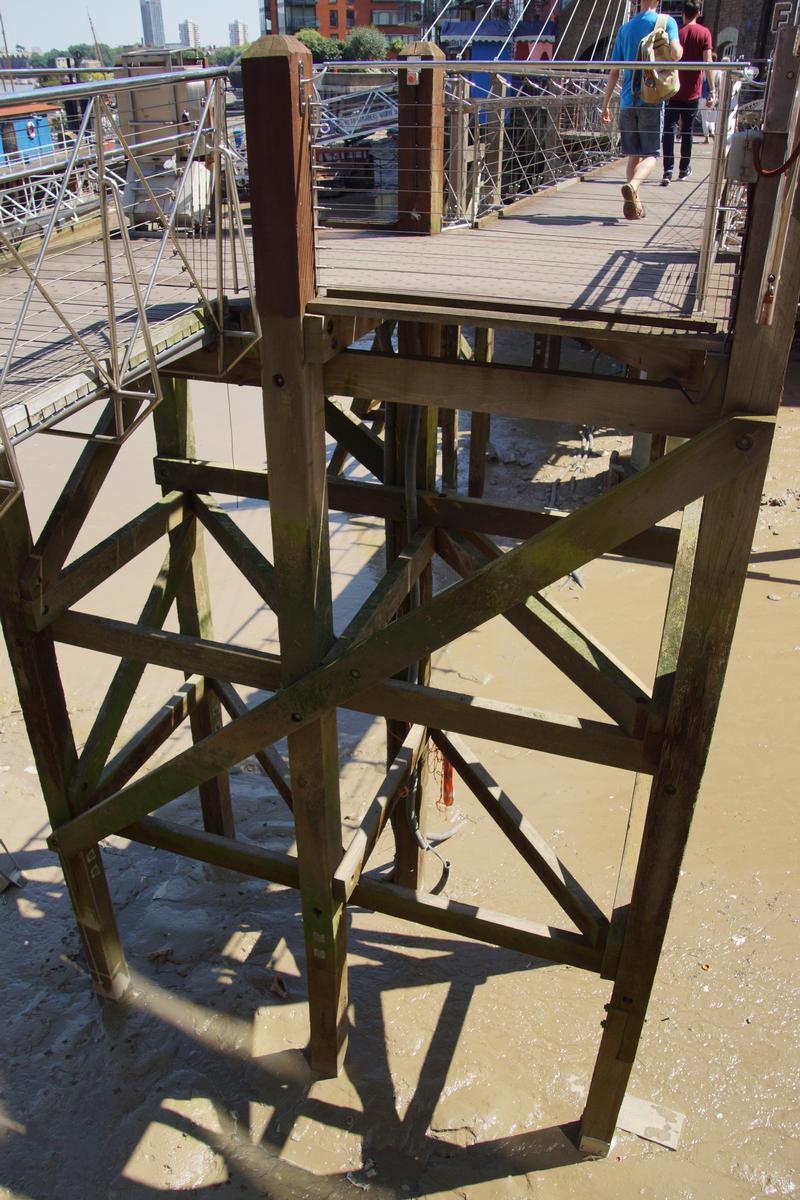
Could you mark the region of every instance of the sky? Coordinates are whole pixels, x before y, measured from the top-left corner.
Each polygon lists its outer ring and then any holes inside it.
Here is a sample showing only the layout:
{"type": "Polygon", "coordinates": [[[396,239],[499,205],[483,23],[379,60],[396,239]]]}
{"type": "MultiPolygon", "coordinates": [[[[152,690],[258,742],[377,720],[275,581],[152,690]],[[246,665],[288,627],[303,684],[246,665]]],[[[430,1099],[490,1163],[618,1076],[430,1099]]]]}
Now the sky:
{"type": "MultiPolygon", "coordinates": [[[[138,42],[142,36],[139,0],[11,0],[0,0],[0,6],[10,52],[18,43],[31,50],[34,46],[46,50],[92,40],[86,13],[88,8],[93,20],[99,41],[113,45],[138,42]]],[[[228,45],[228,24],[238,18],[248,26],[248,36],[253,40],[259,33],[258,0],[169,0],[162,0],[166,40],[178,42],[178,22],[188,18],[198,22],[201,44],[228,45]]]]}

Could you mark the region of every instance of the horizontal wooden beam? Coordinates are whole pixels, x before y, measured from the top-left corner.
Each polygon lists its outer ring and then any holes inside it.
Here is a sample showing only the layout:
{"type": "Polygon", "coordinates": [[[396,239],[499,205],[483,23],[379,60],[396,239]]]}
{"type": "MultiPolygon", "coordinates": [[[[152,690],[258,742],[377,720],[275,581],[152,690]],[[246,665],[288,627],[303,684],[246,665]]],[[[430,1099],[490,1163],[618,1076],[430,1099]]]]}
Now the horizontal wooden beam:
{"type": "MultiPolygon", "coordinates": [[[[533,958],[573,966],[596,973],[600,970],[601,955],[582,935],[498,913],[443,897],[414,891],[392,884],[362,878],[350,899],[353,904],[418,924],[521,953],[533,958]]],[[[297,860],[290,856],[158,819],[146,818],[124,829],[124,836],[138,842],[296,889],[299,881],[297,860]]]]}
{"type": "Polygon", "coordinates": [[[414,721],[432,728],[453,730],[465,735],[522,747],[546,753],[647,773],[653,771],[653,759],[645,753],[644,743],[623,733],[616,725],[441,689],[407,683],[401,680],[387,680],[348,699],[341,706],[395,720],[414,721]]]}
{"type": "Polygon", "coordinates": [[[450,762],[467,786],[550,893],[593,945],[602,947],[608,928],[608,919],[566,868],[550,846],[491,776],[472,749],[463,739],[451,732],[432,730],[431,737],[445,758],[450,762]]]}
{"type": "Polygon", "coordinates": [[[691,403],[683,391],[668,384],[516,366],[405,357],[346,350],[323,368],[326,393],[349,396],[367,395],[381,402],[441,407],[562,423],[606,425],[622,431],[691,437],[711,425],[720,415],[720,404],[691,403]]]}
{"type": "Polygon", "coordinates": [[[304,350],[306,361],[310,363],[322,364],[373,330],[381,324],[382,318],[368,315],[338,316],[324,316],[308,314],[303,319],[304,350]]]}
{"type": "Polygon", "coordinates": [[[210,735],[112,797],[57,828],[49,842],[63,853],[79,850],[169,802],[201,782],[241,761],[261,745],[269,744],[318,720],[320,716],[509,608],[622,541],[742,473],[768,455],[775,418],[735,416],[678,447],[640,473],[570,515],[564,525],[546,530],[482,569],[470,579],[453,586],[325,665],[310,671],[221,730],[210,735]]]}
{"type": "MultiPolygon", "coordinates": [[[[434,492],[418,492],[419,520],[426,525],[457,530],[471,530],[492,536],[526,539],[566,519],[567,513],[545,513],[520,506],[502,505],[470,497],[442,496],[434,492]]],[[[188,491],[211,492],[267,501],[269,497],[268,471],[238,468],[228,464],[160,457],[155,459],[156,480],[162,485],[188,491]]],[[[399,521],[405,520],[405,493],[400,487],[329,478],[327,484],[330,510],[399,521]]],[[[664,526],[658,526],[621,542],[609,552],[627,557],[672,565],[678,540],[678,530],[664,526]]]]}
{"type": "Polygon", "coordinates": [[[53,624],[53,637],[58,641],[126,659],[154,664],[180,671],[187,675],[198,674],[213,679],[226,680],[274,692],[281,684],[280,660],[277,655],[213,641],[190,635],[168,632],[113,619],[75,611],[71,611],[58,618],[53,624]]]}
{"type": "Polygon", "coordinates": [[[333,894],[340,901],[349,902],[372,852],[388,820],[399,792],[414,770],[426,742],[426,731],[423,726],[413,725],[402,744],[387,773],[376,792],[351,840],[333,877],[333,894]]]}
{"type": "Polygon", "coordinates": [[[62,571],[53,584],[28,606],[26,615],[32,627],[38,630],[50,624],[55,617],[85,596],[167,533],[178,528],[186,518],[194,519],[186,498],[181,492],[173,491],[110,535],[62,571]]]}
{"type": "MultiPolygon", "coordinates": [[[[394,680],[384,680],[355,695],[348,695],[339,706],[381,717],[447,729],[500,742],[635,771],[652,771],[652,749],[646,754],[643,743],[608,724],[394,680]]],[[[70,611],[55,622],[52,630],[57,641],[166,667],[277,693],[281,683],[280,659],[275,655],[229,644],[217,643],[186,635],[150,630],[116,620],[70,611]]]]}
{"type": "Polygon", "coordinates": [[[306,312],[328,316],[373,316],[380,319],[525,331],[579,337],[583,334],[612,338],[627,337],[664,342],[679,348],[701,346],[710,349],[720,348],[725,340],[715,321],[614,311],[603,312],[590,308],[572,309],[558,306],[505,301],[495,304],[457,296],[422,297],[373,291],[367,295],[335,289],[309,303],[306,312]]]}

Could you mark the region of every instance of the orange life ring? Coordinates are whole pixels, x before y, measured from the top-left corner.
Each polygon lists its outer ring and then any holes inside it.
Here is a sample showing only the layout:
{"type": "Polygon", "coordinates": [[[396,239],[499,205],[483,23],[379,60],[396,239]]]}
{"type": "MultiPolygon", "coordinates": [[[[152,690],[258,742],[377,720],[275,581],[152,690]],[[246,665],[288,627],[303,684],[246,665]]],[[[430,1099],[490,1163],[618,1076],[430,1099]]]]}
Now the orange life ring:
{"type": "Polygon", "coordinates": [[[33,120],[29,120],[26,127],[28,136],[31,140],[35,139],[37,131],[35,122],[33,120]]]}

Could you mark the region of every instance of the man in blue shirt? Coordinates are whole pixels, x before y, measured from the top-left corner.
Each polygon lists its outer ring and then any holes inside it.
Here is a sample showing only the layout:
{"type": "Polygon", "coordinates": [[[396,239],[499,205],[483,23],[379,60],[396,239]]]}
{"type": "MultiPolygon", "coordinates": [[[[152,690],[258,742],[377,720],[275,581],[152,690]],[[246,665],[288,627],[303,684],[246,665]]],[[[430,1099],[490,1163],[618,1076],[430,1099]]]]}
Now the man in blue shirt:
{"type": "MultiPolygon", "coordinates": [[[[626,183],[622,188],[624,216],[631,221],[645,216],[645,210],[638,193],[640,186],[650,174],[660,155],[663,117],[663,105],[647,104],[634,91],[632,70],[625,68],[620,103],[620,125],[622,153],[627,156],[626,183]]],[[[641,0],[641,12],[620,27],[611,55],[611,61],[636,61],[640,42],[654,29],[658,15],[659,0],[641,0]]],[[[679,61],[683,54],[677,24],[672,17],[668,17],[666,29],[672,60],[679,61]]],[[[601,120],[605,125],[610,122],[609,104],[621,72],[616,69],[610,72],[604,95],[601,120]]]]}

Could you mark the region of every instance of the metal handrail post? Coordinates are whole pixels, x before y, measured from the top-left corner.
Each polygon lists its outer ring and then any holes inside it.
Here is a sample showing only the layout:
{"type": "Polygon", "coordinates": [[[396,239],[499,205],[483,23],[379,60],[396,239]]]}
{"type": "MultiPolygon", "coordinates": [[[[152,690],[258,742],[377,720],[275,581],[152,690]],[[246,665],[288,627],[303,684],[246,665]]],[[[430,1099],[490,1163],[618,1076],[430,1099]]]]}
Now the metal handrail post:
{"type": "Polygon", "coordinates": [[[108,326],[112,380],[115,392],[119,390],[119,378],[118,341],[116,323],[116,310],[113,271],[110,241],[110,232],[106,194],[105,153],[104,149],[102,99],[96,96],[93,101],[97,162],[97,175],[100,206],[101,233],[103,249],[104,270],[108,312],[108,326]]]}

